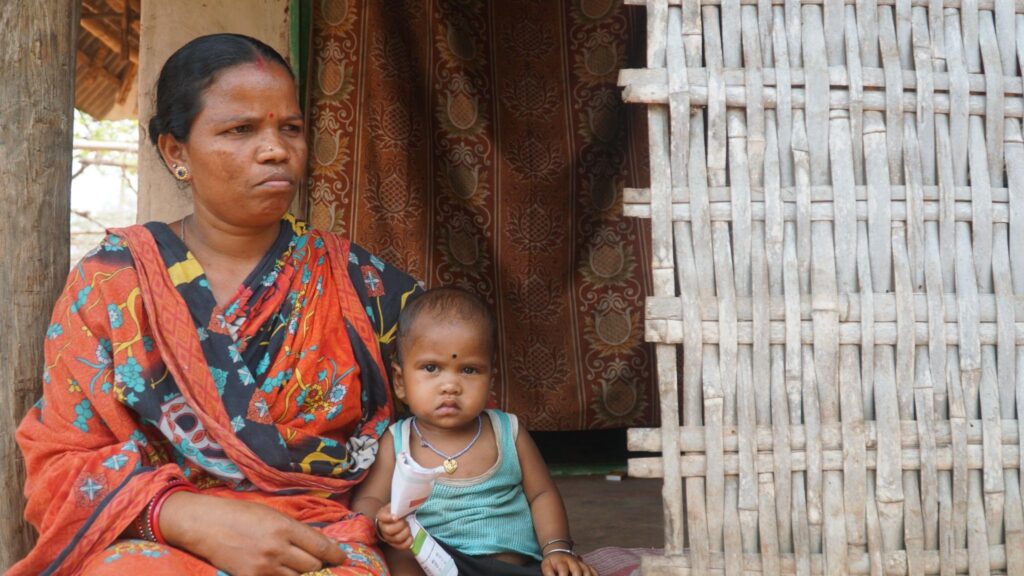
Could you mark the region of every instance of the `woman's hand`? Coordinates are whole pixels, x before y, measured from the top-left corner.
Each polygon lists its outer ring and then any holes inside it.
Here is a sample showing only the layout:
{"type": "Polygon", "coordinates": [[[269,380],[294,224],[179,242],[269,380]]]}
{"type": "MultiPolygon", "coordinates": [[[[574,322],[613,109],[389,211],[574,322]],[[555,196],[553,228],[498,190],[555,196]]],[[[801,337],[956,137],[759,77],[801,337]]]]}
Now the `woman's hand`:
{"type": "Polygon", "coordinates": [[[296,575],[343,563],[346,556],[331,539],[316,530],[261,504],[182,492],[170,495],[162,508],[159,520],[161,533],[169,544],[204,558],[219,569],[235,576],[296,575]]]}
{"type": "Polygon", "coordinates": [[[390,506],[386,504],[379,509],[376,515],[376,519],[378,536],[385,542],[398,550],[406,550],[412,547],[413,539],[409,525],[405,519],[391,514],[390,510],[390,506]]]}
{"type": "Polygon", "coordinates": [[[561,552],[555,552],[546,556],[542,561],[541,568],[543,576],[598,576],[597,572],[582,561],[580,557],[572,554],[561,552]]]}

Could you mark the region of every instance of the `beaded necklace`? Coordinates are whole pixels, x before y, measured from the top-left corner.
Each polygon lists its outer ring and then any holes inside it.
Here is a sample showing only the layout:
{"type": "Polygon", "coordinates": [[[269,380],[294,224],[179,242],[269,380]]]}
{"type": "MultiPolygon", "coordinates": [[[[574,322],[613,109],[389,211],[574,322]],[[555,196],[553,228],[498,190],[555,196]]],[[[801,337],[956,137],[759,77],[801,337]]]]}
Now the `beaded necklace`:
{"type": "Polygon", "coordinates": [[[432,445],[422,434],[417,424],[417,419],[413,416],[412,423],[412,427],[420,441],[421,446],[427,448],[444,459],[443,463],[443,467],[446,473],[450,475],[455,473],[458,467],[457,459],[469,451],[475,444],[481,435],[482,427],[482,421],[479,414],[477,417],[477,429],[475,434],[471,441],[463,448],[451,456],[441,451],[432,445]]]}

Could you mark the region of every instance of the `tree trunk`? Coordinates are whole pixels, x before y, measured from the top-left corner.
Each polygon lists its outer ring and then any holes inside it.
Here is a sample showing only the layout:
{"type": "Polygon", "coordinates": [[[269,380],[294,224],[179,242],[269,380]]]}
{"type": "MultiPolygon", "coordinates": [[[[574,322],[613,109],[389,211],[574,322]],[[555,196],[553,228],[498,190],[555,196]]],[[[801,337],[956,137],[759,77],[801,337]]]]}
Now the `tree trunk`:
{"type": "Polygon", "coordinates": [[[34,532],[22,519],[25,502],[22,495],[25,462],[14,440],[16,425],[40,394],[44,336],[52,308],[69,268],[69,224],[75,60],[79,2],[75,0],[5,0],[0,3],[0,191],[0,300],[4,306],[0,315],[0,503],[0,573],[26,554],[34,539],[34,532]]]}

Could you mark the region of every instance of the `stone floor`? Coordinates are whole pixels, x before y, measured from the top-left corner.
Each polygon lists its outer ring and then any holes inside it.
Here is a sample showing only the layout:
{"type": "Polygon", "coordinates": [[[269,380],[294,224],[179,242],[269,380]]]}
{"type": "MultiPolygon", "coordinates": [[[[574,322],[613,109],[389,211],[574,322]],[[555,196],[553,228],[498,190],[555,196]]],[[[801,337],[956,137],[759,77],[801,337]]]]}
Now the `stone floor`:
{"type": "Polygon", "coordinates": [[[584,553],[601,547],[612,546],[628,548],[663,548],[664,537],[660,479],[639,479],[626,477],[619,481],[607,481],[603,475],[586,476],[556,476],[555,480],[565,502],[573,535],[579,552],[584,553]]]}

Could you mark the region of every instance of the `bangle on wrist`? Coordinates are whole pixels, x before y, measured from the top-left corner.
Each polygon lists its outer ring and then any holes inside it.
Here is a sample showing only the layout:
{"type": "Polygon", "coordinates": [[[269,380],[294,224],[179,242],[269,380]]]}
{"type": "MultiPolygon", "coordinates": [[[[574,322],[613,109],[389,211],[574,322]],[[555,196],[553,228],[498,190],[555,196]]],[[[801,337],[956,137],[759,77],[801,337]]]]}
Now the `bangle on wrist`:
{"type": "Polygon", "coordinates": [[[383,543],[385,541],[384,537],[380,531],[379,524],[379,519],[376,517],[374,517],[373,522],[376,535],[379,541],[383,543]]]}
{"type": "Polygon", "coordinates": [[[177,492],[186,491],[193,493],[198,493],[198,491],[192,484],[185,480],[181,479],[176,479],[171,481],[156,494],[144,511],[145,515],[145,521],[140,523],[143,528],[143,537],[153,542],[166,545],[167,543],[161,532],[159,524],[159,516],[163,506],[167,499],[173,494],[177,492]]]}
{"type": "Polygon", "coordinates": [[[151,536],[146,529],[146,520],[148,516],[148,505],[135,517],[130,526],[134,532],[133,537],[136,538],[149,541],[153,541],[151,536]]]}
{"type": "Polygon", "coordinates": [[[554,548],[543,553],[543,557],[545,558],[552,554],[559,553],[563,553],[568,554],[573,557],[577,556],[573,549],[566,548],[554,548]]]}
{"type": "Polygon", "coordinates": [[[560,542],[566,544],[569,549],[574,549],[575,545],[573,538],[556,538],[549,541],[541,546],[541,551],[545,550],[548,546],[560,542]]]}

